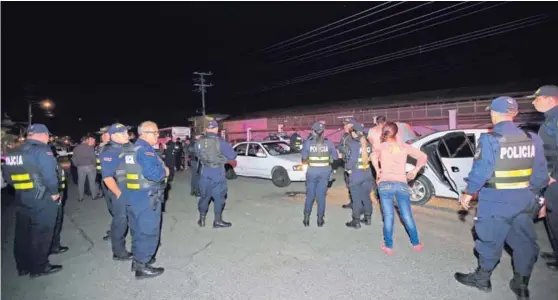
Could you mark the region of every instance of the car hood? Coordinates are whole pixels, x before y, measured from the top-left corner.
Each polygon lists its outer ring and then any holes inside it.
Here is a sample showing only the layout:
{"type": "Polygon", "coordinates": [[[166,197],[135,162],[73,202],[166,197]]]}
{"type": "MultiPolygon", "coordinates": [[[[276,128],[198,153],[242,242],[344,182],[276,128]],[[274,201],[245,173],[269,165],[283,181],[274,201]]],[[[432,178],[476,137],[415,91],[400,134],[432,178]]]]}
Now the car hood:
{"type": "Polygon", "coordinates": [[[276,158],[280,159],[297,164],[301,164],[301,154],[299,153],[292,153],[294,154],[289,154],[285,155],[275,156],[276,158]]]}

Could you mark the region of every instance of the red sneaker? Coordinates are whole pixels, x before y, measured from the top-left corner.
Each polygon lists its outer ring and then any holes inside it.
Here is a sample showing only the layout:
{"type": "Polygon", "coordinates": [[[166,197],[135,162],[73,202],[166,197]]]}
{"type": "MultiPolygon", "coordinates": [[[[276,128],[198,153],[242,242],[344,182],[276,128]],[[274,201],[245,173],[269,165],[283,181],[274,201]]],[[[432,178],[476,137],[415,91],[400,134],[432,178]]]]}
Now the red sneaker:
{"type": "Polygon", "coordinates": [[[420,244],[413,246],[413,251],[418,252],[422,251],[424,247],[424,245],[425,244],[421,243],[420,244]]]}
{"type": "Polygon", "coordinates": [[[384,245],[382,245],[381,248],[384,253],[388,255],[393,255],[394,253],[394,252],[393,248],[389,248],[384,245]]]}

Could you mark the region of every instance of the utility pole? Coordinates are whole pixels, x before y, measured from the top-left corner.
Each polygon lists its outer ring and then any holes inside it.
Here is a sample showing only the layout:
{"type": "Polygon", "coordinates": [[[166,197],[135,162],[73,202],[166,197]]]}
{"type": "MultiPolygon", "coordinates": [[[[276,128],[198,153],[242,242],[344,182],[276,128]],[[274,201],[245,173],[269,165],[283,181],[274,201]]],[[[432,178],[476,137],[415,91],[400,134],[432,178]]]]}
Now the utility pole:
{"type": "Polygon", "coordinates": [[[195,72],[192,74],[199,76],[199,78],[194,85],[196,87],[197,87],[196,91],[201,93],[202,95],[202,107],[203,123],[203,127],[205,130],[206,120],[205,99],[206,88],[211,87],[214,85],[210,83],[206,83],[206,78],[203,77],[206,76],[211,76],[212,72],[205,73],[203,72],[195,72]]]}

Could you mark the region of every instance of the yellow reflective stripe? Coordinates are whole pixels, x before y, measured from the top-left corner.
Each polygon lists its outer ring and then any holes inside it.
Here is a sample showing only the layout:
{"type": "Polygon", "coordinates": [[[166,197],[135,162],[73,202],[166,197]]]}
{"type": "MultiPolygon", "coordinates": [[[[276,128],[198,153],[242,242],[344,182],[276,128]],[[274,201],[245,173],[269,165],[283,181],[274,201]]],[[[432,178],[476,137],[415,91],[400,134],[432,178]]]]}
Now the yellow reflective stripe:
{"type": "Polygon", "coordinates": [[[67,186],[64,184],[62,184],[61,187],[63,189],[67,186]]]}
{"type": "Polygon", "coordinates": [[[502,171],[495,171],[495,177],[520,177],[531,176],[532,172],[532,169],[524,169],[520,170],[502,171]]]}
{"type": "Polygon", "coordinates": [[[329,161],[329,157],[309,157],[309,160],[316,160],[321,161],[325,160],[329,161]]]}
{"type": "Polygon", "coordinates": [[[66,178],[64,175],[61,179],[61,181],[64,181],[66,178]]]}
{"type": "Polygon", "coordinates": [[[25,181],[30,180],[30,174],[28,173],[24,173],[26,174],[17,174],[11,175],[11,177],[12,181],[25,181]]]}
{"type": "Polygon", "coordinates": [[[140,188],[140,184],[128,183],[127,184],[127,188],[130,189],[134,189],[139,190],[140,188]]]}
{"type": "Polygon", "coordinates": [[[368,169],[369,167],[369,165],[363,166],[362,167],[362,163],[361,163],[359,164],[358,165],[358,169],[368,169]]]}
{"type": "Polygon", "coordinates": [[[99,165],[100,163],[100,159],[98,158],[97,157],[96,161],[99,165]]]}
{"type": "Polygon", "coordinates": [[[130,180],[139,180],[139,174],[134,174],[128,173],[127,175],[126,173],[126,178],[130,180]]]}
{"type": "Polygon", "coordinates": [[[18,183],[14,184],[14,189],[19,190],[24,190],[33,189],[34,187],[33,182],[28,182],[26,183],[18,183]]]}
{"type": "Polygon", "coordinates": [[[527,181],[523,181],[525,182],[509,183],[495,183],[495,188],[498,189],[520,189],[529,187],[529,182],[527,181]]]}
{"type": "Polygon", "coordinates": [[[96,169],[101,170],[101,166],[99,165],[97,165],[96,169]]]}
{"type": "Polygon", "coordinates": [[[309,166],[316,166],[320,167],[329,166],[329,163],[315,163],[309,162],[309,166]]]}

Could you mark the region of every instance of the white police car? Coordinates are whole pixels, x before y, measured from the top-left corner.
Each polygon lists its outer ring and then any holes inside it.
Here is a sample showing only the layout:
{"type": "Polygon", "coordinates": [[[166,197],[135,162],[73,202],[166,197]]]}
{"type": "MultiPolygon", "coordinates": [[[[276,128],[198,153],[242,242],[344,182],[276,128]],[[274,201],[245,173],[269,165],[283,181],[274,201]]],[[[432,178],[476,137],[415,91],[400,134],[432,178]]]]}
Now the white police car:
{"type": "Polygon", "coordinates": [[[237,155],[237,166],[233,169],[230,165],[226,165],[228,179],[234,179],[237,175],[241,176],[271,179],[274,184],[279,187],[285,187],[294,181],[305,181],[307,166],[301,163],[301,154],[290,147],[288,142],[282,141],[262,141],[260,142],[244,142],[236,144],[233,148],[237,155]]]}

